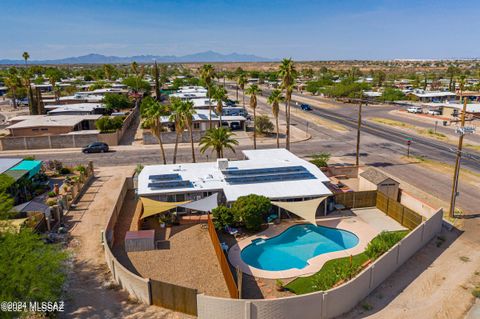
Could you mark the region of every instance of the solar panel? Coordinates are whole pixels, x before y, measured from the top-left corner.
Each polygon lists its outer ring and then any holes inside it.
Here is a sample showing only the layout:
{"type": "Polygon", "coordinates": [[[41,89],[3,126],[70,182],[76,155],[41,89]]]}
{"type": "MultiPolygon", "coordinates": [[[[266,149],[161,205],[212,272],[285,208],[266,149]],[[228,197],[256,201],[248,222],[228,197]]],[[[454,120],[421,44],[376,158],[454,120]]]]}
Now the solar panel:
{"type": "Polygon", "coordinates": [[[240,176],[236,176],[226,177],[224,180],[230,184],[240,184],[259,183],[263,183],[277,181],[291,181],[300,180],[315,179],[314,175],[307,171],[308,172],[297,173],[293,172],[289,173],[271,174],[256,175],[240,176]]]}
{"type": "Polygon", "coordinates": [[[154,189],[167,189],[186,188],[191,187],[192,185],[191,181],[184,181],[180,180],[182,181],[169,181],[157,182],[153,182],[148,184],[148,187],[154,189]]]}
{"type": "Polygon", "coordinates": [[[227,177],[234,176],[248,176],[253,175],[251,176],[264,175],[274,174],[287,173],[298,173],[307,172],[309,171],[302,166],[289,166],[285,167],[266,168],[252,169],[245,169],[225,170],[221,172],[227,177]]]}
{"type": "Polygon", "coordinates": [[[181,176],[179,174],[175,173],[173,174],[166,174],[154,175],[150,175],[149,178],[150,180],[159,181],[178,180],[182,179],[181,178],[181,176]]]}

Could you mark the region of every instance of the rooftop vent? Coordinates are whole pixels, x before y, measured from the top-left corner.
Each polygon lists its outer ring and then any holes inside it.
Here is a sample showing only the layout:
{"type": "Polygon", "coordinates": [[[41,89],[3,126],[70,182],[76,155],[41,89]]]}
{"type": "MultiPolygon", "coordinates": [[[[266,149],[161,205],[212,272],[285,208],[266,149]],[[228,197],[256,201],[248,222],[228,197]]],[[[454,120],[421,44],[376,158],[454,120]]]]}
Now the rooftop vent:
{"type": "Polygon", "coordinates": [[[217,159],[217,166],[219,170],[223,171],[227,170],[229,165],[228,164],[228,159],[222,158],[221,159],[217,159]]]}

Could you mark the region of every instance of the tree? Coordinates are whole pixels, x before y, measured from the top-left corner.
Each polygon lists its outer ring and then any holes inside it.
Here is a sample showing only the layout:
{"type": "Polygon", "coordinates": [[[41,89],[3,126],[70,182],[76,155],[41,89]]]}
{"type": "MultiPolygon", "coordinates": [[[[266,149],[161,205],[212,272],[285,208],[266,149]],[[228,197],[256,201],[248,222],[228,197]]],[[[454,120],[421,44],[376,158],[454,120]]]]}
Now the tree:
{"type": "Polygon", "coordinates": [[[331,156],[329,153],[321,152],[323,153],[315,154],[312,157],[311,163],[312,163],[318,167],[326,167],[328,166],[328,162],[331,156]]]}
{"type": "Polygon", "coordinates": [[[459,74],[460,73],[460,69],[457,67],[453,65],[451,65],[447,68],[446,75],[448,76],[449,80],[449,91],[454,91],[455,89],[454,85],[453,84],[455,76],[459,74]]]}
{"type": "Polygon", "coordinates": [[[9,91],[9,95],[12,97],[14,110],[15,109],[17,108],[17,102],[18,96],[17,94],[19,89],[22,85],[20,79],[18,75],[18,70],[14,67],[13,67],[8,70],[8,72],[7,76],[4,80],[6,86],[8,87],[9,91]]]}
{"type": "Polygon", "coordinates": [[[183,113],[183,109],[184,105],[181,99],[172,97],[170,100],[170,112],[169,121],[174,123],[176,135],[174,151],[173,158],[173,164],[176,164],[176,159],[178,147],[179,138],[185,129],[186,125],[185,120],[183,113]]]}
{"type": "Polygon", "coordinates": [[[215,100],[216,104],[216,112],[219,117],[220,122],[220,126],[222,126],[222,124],[223,102],[226,101],[228,97],[227,92],[225,88],[220,86],[216,86],[212,87],[212,98],[215,100]]]}
{"type": "Polygon", "coordinates": [[[263,134],[268,134],[272,132],[274,128],[274,126],[267,115],[261,115],[256,118],[254,123],[255,129],[258,133],[263,134]]]}
{"type": "MultiPolygon", "coordinates": [[[[257,98],[257,94],[261,93],[261,91],[257,85],[253,84],[244,92],[248,95],[250,95],[250,106],[253,110],[254,117],[254,125],[256,121],[256,116],[257,98]]],[[[256,131],[254,128],[254,149],[256,149],[256,131]]]]}
{"type": "Polygon", "coordinates": [[[281,90],[277,89],[273,90],[268,98],[267,102],[272,105],[272,113],[275,117],[276,135],[277,148],[280,148],[279,137],[279,125],[278,121],[279,115],[279,106],[282,101],[284,101],[284,98],[282,94],[281,90]]]}
{"type": "Polygon", "coordinates": [[[200,70],[200,74],[201,78],[207,87],[207,93],[209,101],[209,127],[212,128],[212,121],[211,117],[212,113],[211,102],[212,86],[212,82],[215,77],[216,76],[214,67],[210,64],[206,64],[202,66],[200,70]]]}
{"type": "Polygon", "coordinates": [[[285,104],[286,124],[286,149],[289,150],[290,148],[290,106],[291,98],[293,91],[295,80],[297,73],[293,60],[290,58],[288,59],[283,59],[280,65],[278,74],[282,81],[281,86],[282,90],[285,90],[285,98],[286,106],[285,104]]]}
{"type": "Polygon", "coordinates": [[[271,204],[270,199],[264,196],[253,194],[248,195],[239,197],[233,204],[231,209],[236,220],[244,224],[248,230],[259,230],[264,219],[263,217],[268,214],[271,208],[271,204]]]}
{"type": "Polygon", "coordinates": [[[123,125],[123,118],[121,117],[114,117],[104,116],[96,121],[96,126],[98,130],[100,130],[101,133],[105,133],[114,132],[118,129],[120,129],[123,125]]]}
{"type": "Polygon", "coordinates": [[[22,56],[25,62],[25,65],[28,66],[28,62],[27,62],[30,57],[29,53],[25,51],[26,52],[23,52],[22,56]]]}
{"type": "Polygon", "coordinates": [[[141,115],[144,120],[143,125],[150,129],[151,133],[156,137],[159,142],[163,163],[166,164],[166,160],[165,153],[162,140],[163,125],[161,120],[161,116],[165,116],[169,114],[168,111],[168,106],[160,103],[156,101],[151,97],[147,97],[142,100],[141,107],[141,115]]]}
{"type": "Polygon", "coordinates": [[[194,145],[193,134],[193,118],[196,113],[196,110],[194,109],[194,105],[192,101],[182,101],[182,115],[184,119],[184,122],[189,132],[190,138],[191,149],[192,157],[192,162],[195,163],[196,161],[194,145]]]}
{"type": "Polygon", "coordinates": [[[29,302],[52,302],[57,301],[61,298],[63,285],[66,278],[65,263],[68,257],[67,253],[58,245],[46,244],[43,242],[41,237],[29,229],[22,229],[19,233],[7,231],[0,234],[0,272],[0,280],[2,289],[0,289],[0,299],[3,300],[29,302]]]}
{"type": "Polygon", "coordinates": [[[213,219],[213,223],[216,229],[220,230],[228,226],[232,225],[235,221],[233,213],[231,209],[227,207],[222,205],[217,207],[212,210],[213,219]]]}
{"type": "Polygon", "coordinates": [[[153,70],[153,75],[155,83],[155,97],[157,101],[160,101],[160,80],[159,69],[156,61],[155,59],[153,70]]]}
{"type": "Polygon", "coordinates": [[[225,148],[229,149],[235,153],[235,148],[233,147],[239,144],[237,140],[232,137],[233,133],[228,128],[222,127],[208,129],[204,136],[200,140],[199,146],[201,146],[200,151],[202,154],[206,151],[211,148],[213,153],[215,150],[217,158],[221,158],[225,155],[223,152],[225,148]]]}
{"type": "Polygon", "coordinates": [[[46,70],[45,75],[47,78],[52,88],[52,90],[55,96],[55,98],[57,101],[59,97],[59,93],[56,86],[56,82],[58,82],[61,80],[62,76],[62,75],[61,71],[56,68],[48,68],[50,69],[46,70]]]}
{"type": "Polygon", "coordinates": [[[13,211],[12,211],[14,203],[14,199],[8,193],[8,188],[15,182],[14,179],[9,176],[5,174],[0,174],[9,178],[2,178],[2,184],[0,190],[0,220],[6,220],[12,218],[17,213],[13,211]]]}
{"type": "Polygon", "coordinates": [[[130,108],[131,104],[130,100],[124,95],[123,94],[107,93],[106,93],[103,99],[103,103],[105,104],[105,109],[109,111],[125,109],[130,108]]]}
{"type": "Polygon", "coordinates": [[[405,98],[405,94],[400,90],[393,88],[385,88],[385,89],[382,94],[381,99],[381,100],[386,101],[396,101],[401,100],[405,98]]]}
{"type": "Polygon", "coordinates": [[[243,106],[245,109],[245,86],[247,82],[247,79],[245,73],[242,71],[239,75],[237,79],[237,83],[239,87],[240,87],[242,91],[242,96],[243,106]]]}
{"type": "Polygon", "coordinates": [[[136,92],[149,92],[151,88],[150,84],[146,81],[141,79],[138,77],[128,77],[123,80],[123,84],[127,85],[131,89],[136,92]]]}

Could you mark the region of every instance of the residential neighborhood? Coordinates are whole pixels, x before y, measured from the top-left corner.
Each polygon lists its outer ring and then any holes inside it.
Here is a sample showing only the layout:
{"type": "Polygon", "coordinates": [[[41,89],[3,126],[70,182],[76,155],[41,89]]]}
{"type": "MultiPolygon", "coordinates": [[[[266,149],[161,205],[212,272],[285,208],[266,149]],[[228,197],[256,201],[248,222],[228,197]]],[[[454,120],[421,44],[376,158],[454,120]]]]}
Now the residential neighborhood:
{"type": "MultiPolygon", "coordinates": [[[[401,35],[393,48],[376,40],[392,36],[364,21],[376,17],[387,29],[402,32],[412,29],[387,19],[393,12],[419,28],[453,10],[453,4],[442,1],[434,4],[405,3],[402,10],[393,2],[326,4],[301,1],[297,4],[206,2],[201,4],[188,0],[175,3],[91,3],[89,7],[48,0],[49,10],[35,2],[5,4],[6,16],[20,36],[10,45],[0,43],[0,218],[0,318],[192,318],[207,319],[452,318],[467,319],[480,318],[480,129],[480,62],[469,46],[428,48],[421,37],[412,31],[407,42],[401,35]],[[46,33],[40,43],[37,31],[25,32],[20,12],[48,30],[58,32],[58,40],[46,33]],[[322,30],[327,23],[352,19],[352,25],[322,30]],[[361,42],[353,21],[372,38],[361,42]],[[40,20],[24,10],[26,4],[44,15],[40,20]],[[313,43],[306,30],[319,32],[321,41],[313,43]],[[259,31],[247,41],[241,33],[253,28],[259,31]],[[291,21],[294,10],[305,20],[291,21]],[[78,12],[66,21],[67,12],[78,12]],[[294,38],[284,26],[297,33],[294,38]]],[[[468,3],[461,10],[465,15],[480,10],[479,4],[468,3]]],[[[7,41],[13,37],[7,29],[7,41]]]]}

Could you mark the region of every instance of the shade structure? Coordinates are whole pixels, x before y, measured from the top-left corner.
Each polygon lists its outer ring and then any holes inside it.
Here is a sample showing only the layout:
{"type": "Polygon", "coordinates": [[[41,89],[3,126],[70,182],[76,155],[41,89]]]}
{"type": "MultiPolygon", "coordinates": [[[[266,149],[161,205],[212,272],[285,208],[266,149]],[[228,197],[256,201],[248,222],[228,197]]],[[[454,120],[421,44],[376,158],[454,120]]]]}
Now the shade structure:
{"type": "Polygon", "coordinates": [[[218,193],[214,193],[214,194],[196,201],[185,204],[179,205],[179,207],[181,207],[193,210],[207,212],[211,212],[214,208],[218,207],[218,193]]]}
{"type": "Polygon", "coordinates": [[[315,225],[316,225],[316,212],[319,206],[328,196],[324,196],[310,200],[293,202],[286,202],[272,201],[272,205],[273,204],[284,209],[289,211],[298,216],[315,225]]]}
{"type": "Polygon", "coordinates": [[[157,214],[165,212],[169,210],[177,207],[183,204],[189,203],[191,201],[173,202],[166,202],[158,201],[143,197],[139,198],[141,199],[143,206],[143,213],[140,219],[143,219],[147,217],[153,216],[157,214]]]}

